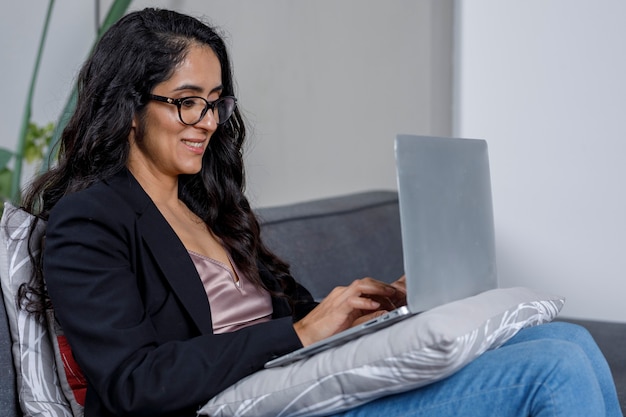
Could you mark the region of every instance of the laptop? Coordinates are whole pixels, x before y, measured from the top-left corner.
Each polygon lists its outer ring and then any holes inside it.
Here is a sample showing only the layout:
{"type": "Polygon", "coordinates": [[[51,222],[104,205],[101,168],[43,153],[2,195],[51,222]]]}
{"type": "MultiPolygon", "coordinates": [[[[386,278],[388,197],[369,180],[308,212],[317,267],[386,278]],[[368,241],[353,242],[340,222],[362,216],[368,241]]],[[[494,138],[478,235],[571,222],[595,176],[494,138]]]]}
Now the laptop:
{"type": "Polygon", "coordinates": [[[411,316],[449,302],[478,294],[497,287],[494,226],[487,142],[480,139],[445,138],[428,136],[398,135],[395,140],[395,151],[403,253],[407,292],[407,305],[313,344],[267,362],[266,368],[286,365],[385,327],[411,316]]]}

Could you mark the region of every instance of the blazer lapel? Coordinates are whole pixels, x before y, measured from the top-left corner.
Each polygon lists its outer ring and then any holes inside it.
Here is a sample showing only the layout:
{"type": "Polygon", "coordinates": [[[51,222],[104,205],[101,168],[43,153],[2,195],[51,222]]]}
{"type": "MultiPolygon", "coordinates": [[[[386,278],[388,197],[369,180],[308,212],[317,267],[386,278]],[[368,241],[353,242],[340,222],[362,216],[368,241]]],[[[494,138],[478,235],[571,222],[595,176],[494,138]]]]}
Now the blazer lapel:
{"type": "Polygon", "coordinates": [[[149,197],[129,171],[124,170],[107,182],[120,193],[137,211],[137,219],[138,231],[151,252],[159,267],[164,274],[174,292],[181,302],[202,334],[212,333],[212,323],[209,304],[204,287],[196,269],[183,244],[149,197]]]}

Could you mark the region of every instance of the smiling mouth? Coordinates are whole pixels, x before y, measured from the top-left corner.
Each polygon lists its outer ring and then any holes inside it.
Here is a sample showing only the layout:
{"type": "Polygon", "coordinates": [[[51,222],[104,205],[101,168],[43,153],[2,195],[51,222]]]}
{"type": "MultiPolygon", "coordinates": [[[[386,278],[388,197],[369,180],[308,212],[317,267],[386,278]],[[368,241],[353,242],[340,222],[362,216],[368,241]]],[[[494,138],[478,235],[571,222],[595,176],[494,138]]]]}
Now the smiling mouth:
{"type": "Polygon", "coordinates": [[[184,140],[181,141],[187,146],[198,149],[202,148],[203,144],[203,142],[199,142],[184,140]]]}

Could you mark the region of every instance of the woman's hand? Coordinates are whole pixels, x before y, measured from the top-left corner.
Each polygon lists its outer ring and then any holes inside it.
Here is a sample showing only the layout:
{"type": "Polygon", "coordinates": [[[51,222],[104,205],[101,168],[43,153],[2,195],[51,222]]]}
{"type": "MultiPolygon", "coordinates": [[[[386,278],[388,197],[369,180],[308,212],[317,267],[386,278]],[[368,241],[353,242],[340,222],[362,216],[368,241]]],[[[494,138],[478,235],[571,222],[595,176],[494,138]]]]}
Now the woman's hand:
{"type": "Polygon", "coordinates": [[[406,293],[406,276],[404,275],[394,282],[389,285],[393,286],[396,290],[393,298],[390,300],[393,304],[395,309],[396,308],[403,306],[407,304],[406,293]]]}
{"type": "Polygon", "coordinates": [[[387,284],[370,278],[356,280],[346,287],[337,287],[314,309],[301,320],[294,324],[294,328],[304,346],[311,344],[393,309],[406,304],[405,278],[403,277],[391,284],[387,284]]]}

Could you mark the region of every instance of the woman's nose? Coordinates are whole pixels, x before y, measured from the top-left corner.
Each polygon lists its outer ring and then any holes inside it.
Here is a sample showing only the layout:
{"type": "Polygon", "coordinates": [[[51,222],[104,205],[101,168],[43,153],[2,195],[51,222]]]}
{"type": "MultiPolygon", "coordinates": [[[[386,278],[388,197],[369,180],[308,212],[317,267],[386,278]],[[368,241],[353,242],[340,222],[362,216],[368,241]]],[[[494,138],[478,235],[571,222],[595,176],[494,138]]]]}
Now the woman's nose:
{"type": "Polygon", "coordinates": [[[217,120],[216,116],[212,110],[208,109],[205,114],[194,126],[205,129],[211,131],[215,131],[217,127],[217,120]]]}

